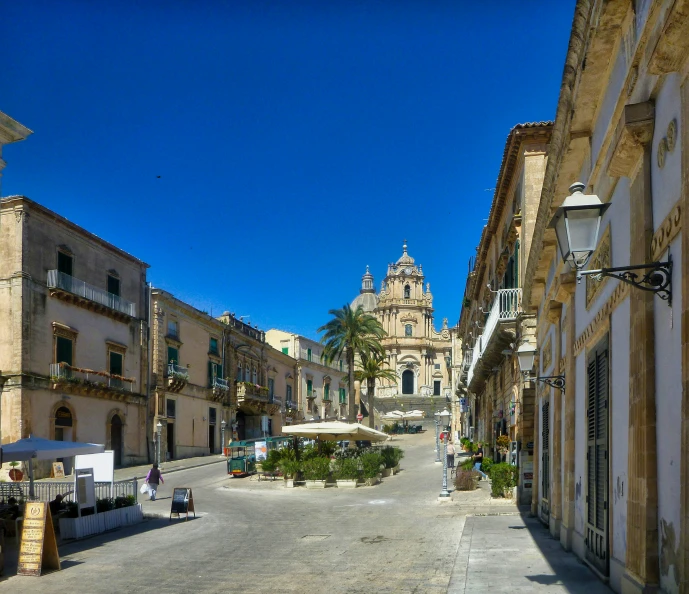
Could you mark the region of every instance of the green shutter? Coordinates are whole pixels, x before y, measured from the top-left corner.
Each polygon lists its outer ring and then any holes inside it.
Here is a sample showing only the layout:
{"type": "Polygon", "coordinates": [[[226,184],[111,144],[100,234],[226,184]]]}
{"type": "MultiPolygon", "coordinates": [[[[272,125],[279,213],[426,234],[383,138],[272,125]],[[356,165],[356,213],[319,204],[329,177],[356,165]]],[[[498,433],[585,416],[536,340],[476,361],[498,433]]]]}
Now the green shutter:
{"type": "Polygon", "coordinates": [[[310,397],[312,394],[312,380],[307,380],[307,397],[310,397]]]}
{"type": "Polygon", "coordinates": [[[288,355],[289,353],[289,348],[287,347],[282,347],[282,349],[281,349],[283,354],[288,355]]]}
{"type": "Polygon", "coordinates": [[[213,386],[213,363],[210,359],[208,362],[208,386],[211,387],[213,386]]]}
{"type": "Polygon", "coordinates": [[[178,354],[178,350],[174,347],[168,346],[167,349],[167,357],[168,363],[173,362],[176,364],[179,364],[178,354]]]}
{"type": "Polygon", "coordinates": [[[307,349],[307,359],[310,363],[312,360],[312,351],[309,347],[309,349],[307,349]]]}
{"type": "Polygon", "coordinates": [[[66,363],[69,365],[73,365],[73,343],[71,339],[60,336],[56,336],[56,363],[66,363]]]}
{"type": "Polygon", "coordinates": [[[324,389],[324,400],[329,400],[330,398],[330,384],[325,384],[324,389]]]}

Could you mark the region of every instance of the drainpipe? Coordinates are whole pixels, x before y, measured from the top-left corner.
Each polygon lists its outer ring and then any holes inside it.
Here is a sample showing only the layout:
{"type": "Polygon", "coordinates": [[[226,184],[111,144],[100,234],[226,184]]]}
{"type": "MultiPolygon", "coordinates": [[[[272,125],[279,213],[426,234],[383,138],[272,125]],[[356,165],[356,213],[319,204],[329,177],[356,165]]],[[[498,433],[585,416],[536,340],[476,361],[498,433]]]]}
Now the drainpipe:
{"type": "MultiPolygon", "coordinates": [[[[152,369],[152,357],[151,348],[152,344],[151,337],[152,298],[152,284],[150,281],[147,285],[146,298],[147,296],[146,319],[146,357],[147,361],[146,372],[146,406],[150,408],[150,389],[152,378],[151,367],[152,369]]],[[[146,443],[147,455],[150,463],[150,458],[151,448],[149,444],[150,437],[152,434],[153,416],[147,409],[146,414],[146,443]]]]}

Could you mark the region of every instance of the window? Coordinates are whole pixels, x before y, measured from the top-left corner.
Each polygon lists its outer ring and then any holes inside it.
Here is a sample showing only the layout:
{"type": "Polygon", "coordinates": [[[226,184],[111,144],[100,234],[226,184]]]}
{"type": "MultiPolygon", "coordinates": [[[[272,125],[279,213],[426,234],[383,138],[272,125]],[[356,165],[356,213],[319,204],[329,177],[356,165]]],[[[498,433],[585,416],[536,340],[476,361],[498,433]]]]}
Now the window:
{"type": "Polygon", "coordinates": [[[286,388],[286,401],[288,402],[292,402],[292,387],[291,385],[287,385],[286,388]]]}
{"type": "Polygon", "coordinates": [[[439,370],[441,367],[441,365],[439,364],[435,364],[434,367],[434,369],[439,370]]]}
{"type": "Polygon", "coordinates": [[[283,354],[288,355],[289,353],[289,347],[282,347],[281,351],[282,351],[283,354]]]}
{"type": "Polygon", "coordinates": [[[62,251],[58,251],[57,258],[57,268],[58,272],[71,276],[73,276],[73,259],[72,255],[62,251]]]}
{"type": "Polygon", "coordinates": [[[328,401],[330,400],[330,384],[326,383],[324,386],[323,400],[328,401]]]}
{"type": "Polygon", "coordinates": [[[307,361],[311,362],[312,360],[312,351],[309,347],[307,350],[307,361]]]}
{"type": "Polygon", "coordinates": [[[63,336],[56,336],[55,347],[55,359],[56,363],[65,363],[69,365],[73,365],[73,340],[63,336]]]}
{"type": "Polygon", "coordinates": [[[166,416],[169,418],[175,418],[176,414],[176,401],[172,399],[168,398],[167,400],[166,398],[166,416]]]}
{"type": "Polygon", "coordinates": [[[433,382],[433,395],[438,396],[436,395],[440,395],[441,383],[442,382],[437,380],[433,382]]]}
{"type": "Polygon", "coordinates": [[[245,368],[244,379],[246,382],[250,382],[251,380],[251,371],[249,365],[247,364],[245,368]]]}
{"type": "Polygon", "coordinates": [[[217,409],[213,407],[209,407],[209,424],[211,425],[215,425],[217,421],[217,409]]]}
{"type": "Polygon", "coordinates": [[[211,337],[209,341],[209,352],[212,354],[218,355],[219,354],[218,347],[218,342],[217,338],[213,338],[211,337]]]}
{"type": "Polygon", "coordinates": [[[411,324],[406,324],[405,327],[405,335],[406,337],[410,337],[413,335],[412,326],[411,324]]]}
{"type": "Polygon", "coordinates": [[[209,387],[213,387],[215,383],[215,379],[218,378],[223,379],[223,368],[222,364],[209,360],[208,363],[208,383],[209,387]]]}
{"type": "Polygon", "coordinates": [[[112,294],[116,296],[120,296],[120,281],[119,277],[111,273],[108,273],[107,278],[107,292],[112,294]]]}
{"type": "Polygon", "coordinates": [[[343,371],[343,361],[341,360],[339,360],[339,371],[343,371]]]}
{"type": "Polygon", "coordinates": [[[178,322],[174,320],[169,320],[168,323],[168,333],[167,333],[169,337],[177,339],[179,338],[179,329],[178,322]]]}
{"type": "Polygon", "coordinates": [[[237,381],[241,381],[242,379],[242,367],[241,363],[238,363],[237,368],[236,379],[237,381]]]}
{"type": "Polygon", "coordinates": [[[312,380],[307,380],[307,398],[311,398],[313,394],[313,384],[312,380]]]}
{"type": "Polygon", "coordinates": [[[257,371],[255,367],[253,369],[252,376],[252,380],[254,384],[256,384],[258,383],[257,378],[257,371]]]}
{"type": "Polygon", "coordinates": [[[168,346],[167,349],[167,359],[168,363],[172,363],[179,364],[179,357],[178,350],[176,347],[168,346]]]}
{"type": "Polygon", "coordinates": [[[340,388],[339,391],[339,403],[342,404],[346,404],[346,393],[345,388],[340,388]]]}
{"type": "Polygon", "coordinates": [[[109,373],[115,375],[121,376],[124,375],[124,367],[123,362],[124,358],[123,354],[115,351],[109,351],[109,373]]]}
{"type": "Polygon", "coordinates": [[[405,285],[404,290],[404,298],[406,299],[410,299],[410,287],[409,285],[405,285]]]}

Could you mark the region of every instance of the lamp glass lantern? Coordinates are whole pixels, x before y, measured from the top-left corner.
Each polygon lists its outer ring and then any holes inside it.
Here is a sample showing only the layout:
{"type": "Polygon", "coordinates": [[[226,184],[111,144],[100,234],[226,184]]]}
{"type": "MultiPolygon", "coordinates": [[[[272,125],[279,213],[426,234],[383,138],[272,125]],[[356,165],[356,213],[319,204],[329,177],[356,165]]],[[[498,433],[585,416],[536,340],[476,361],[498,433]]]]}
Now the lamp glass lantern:
{"type": "Polygon", "coordinates": [[[595,195],[586,195],[582,193],[585,184],[577,182],[570,186],[571,195],[567,197],[558,209],[550,222],[549,227],[555,229],[558,244],[563,260],[572,262],[576,269],[580,270],[585,267],[597,245],[602,215],[609,208],[610,204],[604,203],[595,195]]]}
{"type": "Polygon", "coordinates": [[[535,357],[537,351],[536,348],[527,343],[523,343],[516,352],[521,373],[528,373],[533,369],[535,357]]]}

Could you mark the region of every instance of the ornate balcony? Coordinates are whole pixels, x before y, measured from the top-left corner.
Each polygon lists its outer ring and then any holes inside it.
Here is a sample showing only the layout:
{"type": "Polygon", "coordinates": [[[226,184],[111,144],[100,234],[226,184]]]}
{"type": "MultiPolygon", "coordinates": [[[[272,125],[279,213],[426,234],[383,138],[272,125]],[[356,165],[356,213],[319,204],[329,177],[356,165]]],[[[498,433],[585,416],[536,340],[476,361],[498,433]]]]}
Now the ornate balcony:
{"type": "Polygon", "coordinates": [[[51,295],[61,299],[122,321],[128,321],[136,316],[136,305],[118,296],[108,292],[104,289],[98,288],[57,270],[48,270],[47,283],[51,295]]]}
{"type": "Polygon", "coordinates": [[[236,386],[237,390],[237,407],[247,412],[254,414],[275,414],[279,413],[281,407],[280,403],[275,402],[275,397],[270,397],[268,388],[248,382],[237,382],[236,386]]]}
{"type": "Polygon", "coordinates": [[[134,391],[133,386],[136,380],[102,371],[80,368],[63,363],[49,364],[51,389],[83,395],[106,396],[122,399],[128,395],[139,397],[134,391]]]}
{"type": "Polygon", "coordinates": [[[178,392],[189,382],[189,373],[188,368],[173,363],[169,363],[167,369],[167,390],[174,392],[178,392]]]}
{"type": "Polygon", "coordinates": [[[229,384],[228,380],[222,378],[214,377],[212,383],[211,390],[213,399],[218,402],[222,402],[226,405],[229,401],[229,384]]]}

